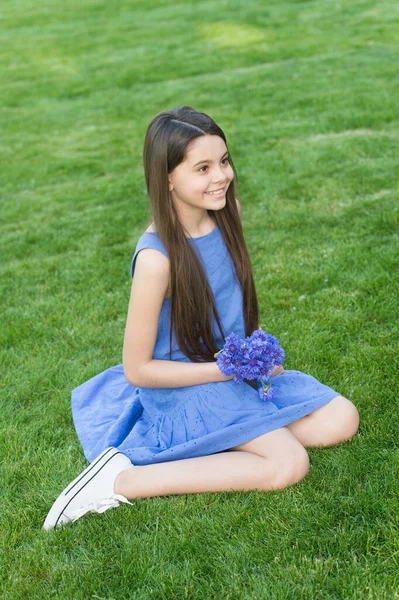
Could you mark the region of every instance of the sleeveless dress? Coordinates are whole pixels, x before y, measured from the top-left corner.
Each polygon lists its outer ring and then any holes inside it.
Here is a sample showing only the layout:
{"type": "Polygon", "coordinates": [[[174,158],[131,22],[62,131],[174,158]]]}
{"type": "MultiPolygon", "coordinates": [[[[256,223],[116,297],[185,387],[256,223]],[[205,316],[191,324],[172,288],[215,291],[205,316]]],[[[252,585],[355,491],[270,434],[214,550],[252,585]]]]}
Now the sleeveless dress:
{"type": "MultiPolygon", "coordinates": [[[[107,447],[114,446],[129,458],[134,466],[195,457],[221,452],[297,420],[331,401],[339,393],[309,375],[296,370],[287,370],[271,379],[275,394],[272,400],[264,401],[260,399],[257,391],[245,382],[237,383],[232,380],[172,388],[140,388],[131,385],[125,378],[122,363],[109,368],[72,390],[72,413],[75,427],[86,457],[90,462],[107,447]]],[[[233,262],[226,246],[220,229],[217,225],[210,233],[201,237],[187,238],[199,256],[205,270],[226,335],[234,331],[241,338],[246,337],[242,305],[242,294],[233,262]]],[[[165,298],[161,309],[153,359],[169,360],[169,340],[170,298],[165,298]]],[[[146,232],[139,238],[131,265],[131,276],[133,278],[137,254],[144,248],[153,248],[167,256],[167,252],[156,233],[146,232]]],[[[179,350],[173,329],[171,360],[183,362],[192,362],[179,350]]],[[[214,338],[219,349],[225,344],[214,320],[214,338]]]]}

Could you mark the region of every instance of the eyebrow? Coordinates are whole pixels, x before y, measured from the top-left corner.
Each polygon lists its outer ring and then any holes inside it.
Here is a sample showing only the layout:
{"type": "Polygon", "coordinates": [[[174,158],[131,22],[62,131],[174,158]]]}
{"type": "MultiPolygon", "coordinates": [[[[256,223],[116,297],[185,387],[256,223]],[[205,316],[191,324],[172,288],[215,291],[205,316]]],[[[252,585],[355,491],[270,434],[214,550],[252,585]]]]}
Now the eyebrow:
{"type": "MultiPolygon", "coordinates": [[[[193,167],[194,167],[200,164],[207,162],[213,162],[208,159],[200,161],[193,165],[193,167]]],[[[226,154],[230,154],[228,153],[230,152],[226,151],[221,158],[222,160],[223,158],[226,154]]]]}

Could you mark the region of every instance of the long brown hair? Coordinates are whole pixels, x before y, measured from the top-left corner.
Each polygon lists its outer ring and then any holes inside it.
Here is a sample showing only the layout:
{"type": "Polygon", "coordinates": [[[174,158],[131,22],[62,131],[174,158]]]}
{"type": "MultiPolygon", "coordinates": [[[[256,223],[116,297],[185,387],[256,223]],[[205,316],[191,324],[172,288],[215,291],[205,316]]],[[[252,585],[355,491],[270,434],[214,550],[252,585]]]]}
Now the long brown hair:
{"type": "MultiPolygon", "coordinates": [[[[215,318],[223,339],[232,332],[224,332],[209,282],[196,252],[187,239],[170,196],[168,185],[168,175],[185,159],[187,147],[191,141],[200,136],[209,135],[221,136],[227,146],[226,138],[221,128],[207,115],[188,106],[162,111],[155,116],[149,125],[146,133],[143,152],[144,169],[152,216],[156,231],[170,258],[171,284],[170,352],[171,348],[173,326],[175,326],[176,337],[180,350],[194,362],[215,361],[214,355],[219,349],[213,339],[213,320],[215,318]]],[[[230,162],[235,176],[227,190],[224,209],[209,212],[218,225],[234,264],[243,295],[243,310],[246,337],[258,328],[258,305],[251,264],[242,229],[241,221],[236,202],[237,194],[234,185],[237,174],[229,151],[230,162]]]]}

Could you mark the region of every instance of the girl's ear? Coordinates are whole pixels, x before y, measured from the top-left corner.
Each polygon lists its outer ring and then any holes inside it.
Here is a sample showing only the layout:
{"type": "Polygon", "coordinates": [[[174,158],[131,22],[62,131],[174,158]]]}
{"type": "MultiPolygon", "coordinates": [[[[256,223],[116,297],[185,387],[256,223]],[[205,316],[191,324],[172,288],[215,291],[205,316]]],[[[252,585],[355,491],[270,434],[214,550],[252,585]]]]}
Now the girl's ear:
{"type": "Polygon", "coordinates": [[[173,186],[170,181],[169,179],[169,191],[172,191],[173,190],[173,186]]]}

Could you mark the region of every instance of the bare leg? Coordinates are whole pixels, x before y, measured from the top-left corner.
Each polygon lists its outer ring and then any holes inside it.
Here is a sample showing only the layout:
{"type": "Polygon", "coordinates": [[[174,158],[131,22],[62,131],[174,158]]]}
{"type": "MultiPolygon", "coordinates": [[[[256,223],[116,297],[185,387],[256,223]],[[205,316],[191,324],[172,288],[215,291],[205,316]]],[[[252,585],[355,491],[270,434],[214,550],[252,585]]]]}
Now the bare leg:
{"type": "Polygon", "coordinates": [[[359,414],[355,406],[349,400],[342,396],[335,396],[330,402],[309,414],[286,426],[295,436],[304,447],[320,447],[338,444],[349,439],[354,436],[358,429],[359,425],[359,414]]]}
{"type": "Polygon", "coordinates": [[[206,456],[133,467],[122,472],[116,477],[114,491],[130,499],[179,494],[226,491],[245,491],[255,489],[266,491],[283,488],[292,485],[304,477],[309,469],[308,455],[294,435],[284,428],[276,430],[264,435],[265,456],[239,450],[222,452],[206,456]]]}

